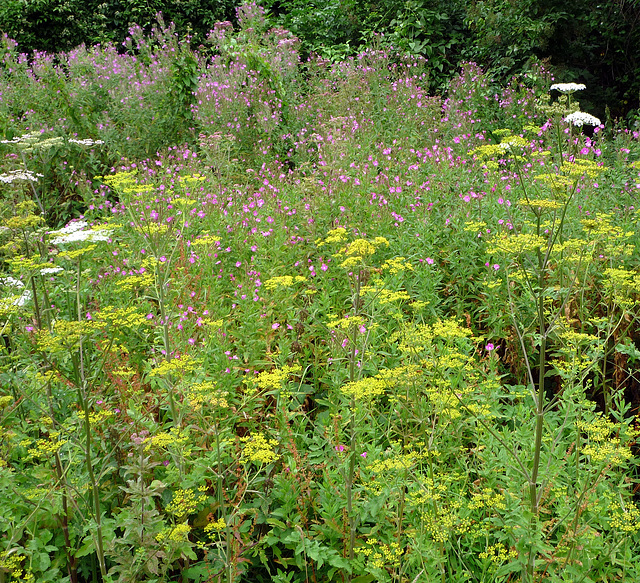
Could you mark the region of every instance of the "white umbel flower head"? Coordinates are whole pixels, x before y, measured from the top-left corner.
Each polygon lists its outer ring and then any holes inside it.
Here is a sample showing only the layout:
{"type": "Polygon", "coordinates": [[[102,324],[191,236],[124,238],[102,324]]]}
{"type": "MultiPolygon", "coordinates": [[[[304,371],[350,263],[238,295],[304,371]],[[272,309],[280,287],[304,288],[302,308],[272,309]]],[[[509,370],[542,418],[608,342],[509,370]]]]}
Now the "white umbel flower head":
{"type": "MultiPolygon", "coordinates": [[[[10,276],[0,278],[0,286],[7,287],[18,288],[20,291],[20,295],[15,295],[9,298],[3,298],[0,302],[2,304],[6,307],[13,306],[21,307],[32,298],[32,292],[25,288],[25,284],[21,281],[10,276]]],[[[2,307],[0,304],[0,310],[2,307]]]]}
{"type": "Polygon", "coordinates": [[[0,278],[0,285],[10,287],[24,288],[25,287],[23,282],[11,276],[8,276],[0,278]]]}
{"type": "Polygon", "coordinates": [[[54,245],[60,245],[74,242],[89,241],[95,242],[100,241],[108,241],[114,229],[103,229],[105,228],[84,230],[89,224],[85,221],[75,221],[70,223],[65,227],[49,234],[56,236],[50,242],[54,245]]]}
{"type": "Polygon", "coordinates": [[[78,145],[83,146],[89,147],[95,145],[100,145],[104,144],[104,141],[100,140],[94,140],[89,138],[85,139],[75,139],[71,138],[67,141],[70,143],[78,145]]]}
{"type": "Polygon", "coordinates": [[[41,275],[50,275],[58,273],[64,271],[63,267],[55,266],[54,267],[50,267],[41,269],[40,272],[41,275]]]}
{"type": "Polygon", "coordinates": [[[573,113],[566,116],[564,121],[566,122],[580,127],[586,124],[586,125],[597,126],[601,125],[601,120],[596,117],[584,112],[578,111],[573,113]]]}
{"type": "Polygon", "coordinates": [[[0,182],[11,183],[17,180],[22,180],[34,182],[38,182],[38,177],[43,177],[43,175],[24,169],[26,170],[18,170],[10,171],[7,173],[0,174],[0,182]]]}
{"type": "Polygon", "coordinates": [[[550,90],[556,90],[564,94],[570,94],[576,91],[585,90],[586,88],[585,84],[569,83],[559,83],[553,84],[550,88],[550,90]]]}

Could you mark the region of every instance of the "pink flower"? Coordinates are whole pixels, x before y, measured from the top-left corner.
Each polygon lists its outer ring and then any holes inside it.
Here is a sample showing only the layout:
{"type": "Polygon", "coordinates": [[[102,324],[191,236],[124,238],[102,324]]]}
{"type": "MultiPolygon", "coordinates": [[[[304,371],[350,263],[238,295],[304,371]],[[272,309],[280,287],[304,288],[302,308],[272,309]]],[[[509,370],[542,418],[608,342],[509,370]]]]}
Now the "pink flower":
{"type": "Polygon", "coordinates": [[[273,323],[271,327],[272,327],[273,330],[277,330],[280,326],[280,324],[276,322],[277,323],[273,323]]]}
{"type": "Polygon", "coordinates": [[[339,445],[335,447],[335,450],[339,452],[343,452],[345,448],[344,447],[343,445],[339,445]]]}
{"type": "Polygon", "coordinates": [[[428,265],[432,265],[434,264],[434,260],[432,258],[428,257],[426,258],[426,262],[428,265]]]}
{"type": "Polygon", "coordinates": [[[490,343],[488,343],[485,348],[488,352],[490,352],[494,350],[495,348],[494,344],[490,343]]]}

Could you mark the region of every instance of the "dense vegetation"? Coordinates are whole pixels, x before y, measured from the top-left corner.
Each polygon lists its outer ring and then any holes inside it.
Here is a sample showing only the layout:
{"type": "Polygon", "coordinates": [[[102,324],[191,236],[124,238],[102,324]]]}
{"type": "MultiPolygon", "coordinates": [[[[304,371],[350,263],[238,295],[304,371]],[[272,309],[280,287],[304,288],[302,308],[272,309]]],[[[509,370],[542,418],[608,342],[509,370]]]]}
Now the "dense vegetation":
{"type": "Polygon", "coordinates": [[[597,120],[581,101],[585,87],[557,81],[540,65],[500,87],[479,66],[466,63],[441,96],[430,91],[434,74],[431,62],[377,45],[336,63],[319,55],[302,58],[299,38],[267,21],[263,10],[251,3],[212,29],[207,47],[196,50],[169,25],[131,28],[124,49],[110,43],[28,58],[5,36],[0,47],[0,254],[0,581],[47,582],[422,582],[640,581],[640,513],[637,470],[640,265],[637,201],[640,190],[640,133],[597,120]]]}
{"type": "MultiPolygon", "coordinates": [[[[266,0],[262,5],[268,10],[272,22],[292,31],[301,41],[301,53],[304,58],[311,53],[333,60],[356,54],[375,43],[428,59],[429,88],[443,93],[449,80],[457,74],[459,62],[476,62],[499,84],[504,84],[512,75],[530,72],[539,61],[551,67],[567,81],[578,81],[588,85],[582,99],[596,115],[605,116],[605,106],[611,110],[613,117],[626,117],[633,124],[640,104],[640,3],[623,0],[575,0],[569,3],[561,0],[350,0],[266,0]]],[[[148,32],[156,21],[156,13],[161,13],[165,21],[175,23],[180,38],[189,36],[193,49],[204,43],[215,22],[229,20],[237,24],[232,0],[28,0],[4,0],[0,5],[0,30],[19,43],[22,52],[45,51],[52,53],[74,48],[83,43],[88,46],[111,41],[119,45],[128,35],[128,28],[135,23],[148,32]]]]}

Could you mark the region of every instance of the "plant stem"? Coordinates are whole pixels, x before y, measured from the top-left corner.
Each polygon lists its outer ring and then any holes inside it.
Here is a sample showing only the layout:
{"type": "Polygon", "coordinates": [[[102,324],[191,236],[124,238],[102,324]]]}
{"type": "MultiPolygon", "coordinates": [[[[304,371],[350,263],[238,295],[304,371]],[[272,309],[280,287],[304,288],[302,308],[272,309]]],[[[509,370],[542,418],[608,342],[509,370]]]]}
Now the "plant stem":
{"type": "MultiPolygon", "coordinates": [[[[84,414],[84,428],[86,440],[85,445],[85,460],[89,477],[90,485],[92,492],[94,517],[96,522],[96,551],[102,578],[106,580],[107,574],[104,551],[101,517],[101,512],[100,495],[93,468],[91,449],[91,429],[89,407],[87,400],[87,383],[84,364],[83,336],[80,333],[79,344],[79,382],[77,391],[79,404],[84,414]]],[[[81,257],[77,265],[76,293],[77,313],[78,322],[82,322],[82,307],[80,293],[81,267],[81,257]]]]}

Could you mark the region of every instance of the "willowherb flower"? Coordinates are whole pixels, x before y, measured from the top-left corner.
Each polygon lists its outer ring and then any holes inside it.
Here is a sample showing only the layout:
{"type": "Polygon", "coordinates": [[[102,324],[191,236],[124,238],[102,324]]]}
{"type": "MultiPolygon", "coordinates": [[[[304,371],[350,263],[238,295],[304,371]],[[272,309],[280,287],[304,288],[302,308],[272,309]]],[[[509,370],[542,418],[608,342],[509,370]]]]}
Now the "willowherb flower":
{"type": "Polygon", "coordinates": [[[38,182],[38,177],[43,177],[42,174],[35,173],[29,170],[14,170],[7,173],[0,174],[0,182],[8,183],[12,183],[16,180],[25,180],[34,182],[38,182]]]}
{"type": "Polygon", "coordinates": [[[551,85],[550,90],[556,90],[564,94],[568,94],[573,93],[576,91],[587,89],[584,84],[571,83],[559,83],[551,85]]]}
{"type": "Polygon", "coordinates": [[[601,120],[596,117],[584,112],[578,111],[571,114],[567,115],[564,121],[579,127],[585,125],[597,126],[601,125],[601,120]]]}

